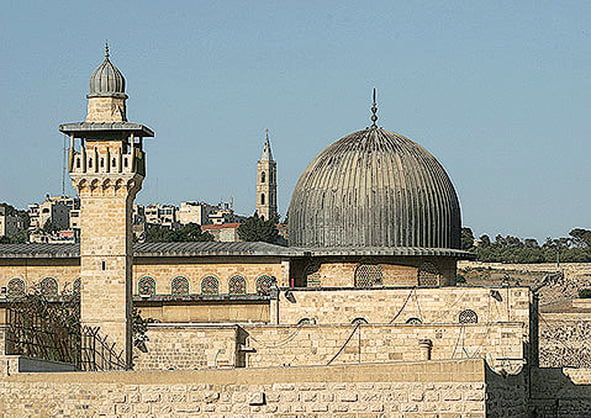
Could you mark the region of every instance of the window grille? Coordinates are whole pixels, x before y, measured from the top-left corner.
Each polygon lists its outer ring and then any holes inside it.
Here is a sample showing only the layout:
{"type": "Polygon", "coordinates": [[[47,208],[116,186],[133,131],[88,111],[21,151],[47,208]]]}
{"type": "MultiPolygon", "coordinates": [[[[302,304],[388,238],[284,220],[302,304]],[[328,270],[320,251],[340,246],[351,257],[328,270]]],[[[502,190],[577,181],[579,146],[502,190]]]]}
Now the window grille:
{"type": "Polygon", "coordinates": [[[422,324],[422,321],[418,318],[412,317],[414,318],[409,318],[406,322],[406,324],[422,324]]]}
{"type": "Polygon", "coordinates": [[[256,284],[256,290],[258,295],[269,295],[271,291],[272,286],[275,284],[275,279],[272,277],[268,275],[262,275],[257,279],[256,284]]]}
{"type": "Polygon", "coordinates": [[[460,313],[458,319],[459,323],[467,324],[474,323],[478,323],[478,317],[475,311],[474,311],[470,309],[466,309],[460,313]]]}
{"type": "Polygon", "coordinates": [[[433,263],[427,262],[422,264],[419,268],[418,275],[418,286],[430,287],[439,286],[440,284],[440,274],[438,269],[433,263]]]}
{"type": "Polygon", "coordinates": [[[246,281],[243,277],[239,275],[235,275],[229,279],[228,286],[228,290],[229,294],[234,295],[243,295],[247,293],[246,285],[246,281]]]}
{"type": "Polygon", "coordinates": [[[178,276],[173,279],[171,283],[171,294],[176,296],[185,295],[189,295],[189,283],[188,279],[182,276],[178,276]]]}
{"type": "Polygon", "coordinates": [[[10,298],[16,298],[21,297],[25,295],[26,286],[24,281],[19,278],[13,278],[8,282],[7,287],[7,296],[10,298]]]}
{"type": "Polygon", "coordinates": [[[155,281],[152,277],[146,276],[144,276],[139,280],[138,285],[138,290],[140,295],[150,296],[154,296],[156,292],[156,285],[155,281]]]}
{"type": "Polygon", "coordinates": [[[382,285],[382,269],[379,265],[361,264],[356,268],[355,273],[355,286],[363,288],[370,288],[370,287],[382,285]]]}
{"type": "Polygon", "coordinates": [[[219,282],[217,278],[213,276],[206,276],[201,282],[201,294],[206,295],[215,295],[219,294],[219,282]]]}
{"type": "Polygon", "coordinates": [[[40,291],[42,295],[47,296],[57,296],[58,294],[58,286],[57,282],[54,278],[50,277],[46,277],[41,281],[40,286],[40,291]]]}

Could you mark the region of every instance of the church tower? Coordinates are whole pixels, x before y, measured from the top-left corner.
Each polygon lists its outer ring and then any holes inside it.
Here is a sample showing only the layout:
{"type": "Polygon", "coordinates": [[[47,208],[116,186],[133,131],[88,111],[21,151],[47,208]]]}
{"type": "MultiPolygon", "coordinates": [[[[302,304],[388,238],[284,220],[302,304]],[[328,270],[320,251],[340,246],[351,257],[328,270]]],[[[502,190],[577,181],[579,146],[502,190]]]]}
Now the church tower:
{"type": "Polygon", "coordinates": [[[91,74],[86,121],[60,125],[59,130],[70,138],[68,159],[69,171],[74,187],[78,192],[81,202],[81,225],[80,248],[81,272],[81,320],[83,325],[100,328],[100,334],[109,338],[118,351],[124,351],[128,366],[131,365],[132,344],[131,336],[132,288],[132,206],[136,195],[141,189],[145,174],[145,154],[143,150],[143,138],[154,137],[154,132],[143,124],[127,122],[126,109],[125,77],[110,61],[108,45],[106,45],[104,62],[91,74]]]}
{"type": "Polygon", "coordinates": [[[257,164],[256,200],[256,214],[266,220],[270,219],[278,215],[277,210],[277,167],[272,155],[268,129],[266,131],[265,141],[261,157],[257,164]]]}

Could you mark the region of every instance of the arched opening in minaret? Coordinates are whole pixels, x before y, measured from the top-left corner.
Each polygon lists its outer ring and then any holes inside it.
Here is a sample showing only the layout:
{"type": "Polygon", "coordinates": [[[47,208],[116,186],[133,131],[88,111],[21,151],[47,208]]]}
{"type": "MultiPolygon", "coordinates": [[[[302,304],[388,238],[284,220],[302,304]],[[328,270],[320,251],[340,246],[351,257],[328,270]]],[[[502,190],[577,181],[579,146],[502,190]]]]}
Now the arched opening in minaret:
{"type": "Polygon", "coordinates": [[[265,183],[266,179],[266,174],[263,170],[263,172],[261,172],[261,182],[264,183],[265,183]]]}
{"type": "Polygon", "coordinates": [[[263,192],[261,195],[261,205],[265,205],[265,195],[263,192]]]}

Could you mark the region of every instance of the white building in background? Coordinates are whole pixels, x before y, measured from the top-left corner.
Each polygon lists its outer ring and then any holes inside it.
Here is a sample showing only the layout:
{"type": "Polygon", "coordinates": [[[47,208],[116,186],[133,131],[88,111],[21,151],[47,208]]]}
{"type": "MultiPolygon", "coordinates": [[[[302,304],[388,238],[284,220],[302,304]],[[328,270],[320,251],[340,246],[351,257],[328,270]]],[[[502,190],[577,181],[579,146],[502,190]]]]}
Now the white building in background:
{"type": "Polygon", "coordinates": [[[209,218],[211,214],[219,210],[218,206],[211,205],[200,201],[188,201],[186,202],[181,202],[178,214],[178,222],[183,225],[192,223],[202,225],[210,224],[211,222],[209,218]]]}
{"type": "MultiPolygon", "coordinates": [[[[33,231],[41,229],[50,221],[54,229],[62,230],[73,229],[70,222],[70,211],[79,211],[80,207],[80,200],[77,198],[73,198],[66,196],[52,196],[46,195],[45,200],[41,203],[36,203],[28,205],[28,211],[30,219],[29,231],[33,231]]],[[[79,220],[79,212],[77,214],[79,220]]]]}

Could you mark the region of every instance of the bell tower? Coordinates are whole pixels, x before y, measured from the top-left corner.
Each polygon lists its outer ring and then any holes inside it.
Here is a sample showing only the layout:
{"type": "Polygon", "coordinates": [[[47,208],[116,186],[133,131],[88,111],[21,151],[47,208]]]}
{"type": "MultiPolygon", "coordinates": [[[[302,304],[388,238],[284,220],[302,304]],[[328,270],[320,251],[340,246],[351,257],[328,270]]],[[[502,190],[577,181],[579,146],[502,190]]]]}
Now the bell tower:
{"type": "Polygon", "coordinates": [[[155,132],[143,124],[127,122],[126,107],[125,79],[119,69],[111,63],[107,44],[104,60],[91,75],[86,121],[60,125],[59,130],[70,138],[68,165],[73,187],[78,191],[81,203],[81,225],[80,248],[81,272],[81,320],[83,325],[100,328],[100,334],[108,337],[118,350],[124,350],[128,366],[131,366],[132,343],[131,339],[132,277],[133,250],[132,245],[132,207],[136,194],[140,191],[145,175],[145,154],[143,150],[143,139],[153,137],[155,132]]]}
{"type": "Polygon", "coordinates": [[[277,216],[277,166],[275,160],[273,159],[269,137],[268,129],[266,129],[265,141],[261,157],[257,164],[256,200],[256,212],[258,216],[267,220],[277,216]]]}

